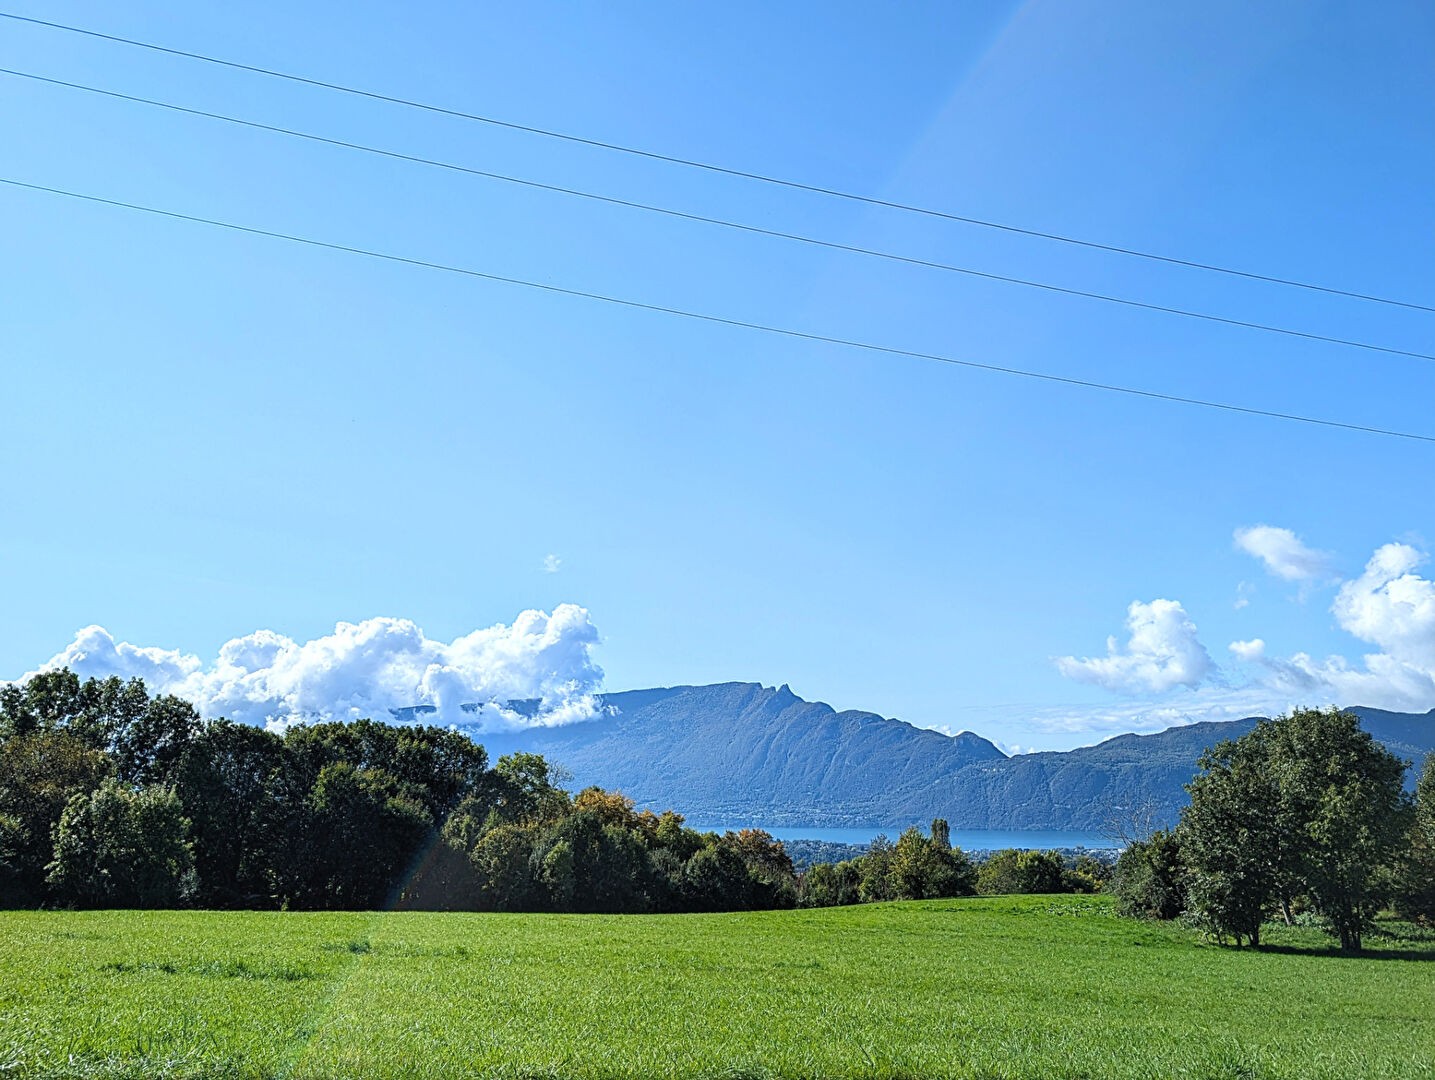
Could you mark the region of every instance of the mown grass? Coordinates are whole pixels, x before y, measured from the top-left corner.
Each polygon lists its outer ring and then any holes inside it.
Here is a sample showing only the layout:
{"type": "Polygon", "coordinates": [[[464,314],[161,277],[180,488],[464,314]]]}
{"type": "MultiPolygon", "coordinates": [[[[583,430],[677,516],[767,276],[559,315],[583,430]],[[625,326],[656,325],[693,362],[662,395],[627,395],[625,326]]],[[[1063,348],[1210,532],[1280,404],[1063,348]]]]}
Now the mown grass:
{"type": "Polygon", "coordinates": [[[225,913],[182,912],[0,913],[0,1077],[630,1077],[1277,1078],[1435,1077],[1435,940],[1381,940],[1362,958],[1333,955],[1315,931],[1282,931],[1269,953],[1204,945],[1186,929],[1121,921],[1099,897],[990,897],[813,911],[673,916],[225,913]]]}

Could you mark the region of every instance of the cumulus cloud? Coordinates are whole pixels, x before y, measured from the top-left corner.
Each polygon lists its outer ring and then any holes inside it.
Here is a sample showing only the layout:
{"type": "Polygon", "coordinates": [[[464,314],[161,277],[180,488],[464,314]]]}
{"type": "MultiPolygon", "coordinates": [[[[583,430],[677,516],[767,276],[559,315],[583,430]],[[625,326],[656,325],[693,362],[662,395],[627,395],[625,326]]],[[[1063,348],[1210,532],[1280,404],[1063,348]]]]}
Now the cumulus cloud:
{"type": "Polygon", "coordinates": [[[1357,664],[1340,655],[1317,659],[1302,651],[1288,658],[1266,656],[1264,649],[1245,655],[1236,647],[1250,643],[1233,643],[1230,649],[1243,659],[1259,664],[1262,685],[1320,701],[1368,705],[1398,710],[1421,711],[1435,705],[1435,583],[1415,572],[1426,560],[1426,555],[1408,544],[1392,543],[1378,548],[1359,577],[1343,582],[1330,609],[1340,627],[1354,637],[1377,647],[1357,664]]]}
{"type": "Polygon", "coordinates": [[[333,633],[301,643],[267,629],[225,642],[212,662],[181,652],[118,642],[101,626],[86,627],[66,649],[41,666],[40,671],[68,667],[83,677],[141,677],[154,692],[173,694],[194,702],[204,715],[282,728],[295,723],[385,716],[395,709],[430,706],[439,722],[488,729],[567,723],[590,718],[598,711],[595,694],[603,675],[590,654],[599,637],[586,609],[565,603],[549,614],[534,610],[522,612],[511,625],[497,624],[445,642],[428,638],[412,620],[376,617],[357,623],[339,622],[333,633]],[[505,702],[537,699],[541,704],[531,716],[505,707],[505,702]]]}
{"type": "Polygon", "coordinates": [[[1265,652],[1265,643],[1260,637],[1245,641],[1233,641],[1228,646],[1228,650],[1238,658],[1245,661],[1253,661],[1262,658],[1265,652]]]}
{"type": "Polygon", "coordinates": [[[1060,674],[1075,680],[1094,684],[1119,693],[1164,692],[1179,687],[1195,687],[1210,675],[1214,666],[1207,651],[1198,639],[1196,627],[1180,602],[1157,598],[1149,603],[1133,602],[1128,609],[1129,641],[1122,647],[1113,636],[1107,640],[1108,656],[1095,658],[1059,657],[1055,662],[1060,674]]]}
{"type": "Polygon", "coordinates": [[[1289,581],[1308,582],[1329,578],[1332,573],[1332,563],[1329,554],[1308,548],[1291,530],[1262,524],[1256,526],[1237,528],[1234,533],[1234,540],[1237,547],[1260,560],[1270,574],[1289,581]]]}

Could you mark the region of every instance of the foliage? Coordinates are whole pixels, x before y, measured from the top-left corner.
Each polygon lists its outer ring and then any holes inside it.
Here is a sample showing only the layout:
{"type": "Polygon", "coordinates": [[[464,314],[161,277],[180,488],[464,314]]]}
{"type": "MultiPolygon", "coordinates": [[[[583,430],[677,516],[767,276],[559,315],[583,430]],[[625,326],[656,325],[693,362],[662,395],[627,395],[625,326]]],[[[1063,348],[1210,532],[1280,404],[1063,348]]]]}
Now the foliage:
{"type": "Polygon", "coordinates": [[[1005,849],[994,853],[981,864],[977,877],[977,890],[984,894],[1038,893],[1058,893],[1069,891],[1064,875],[1066,868],[1062,855],[1054,851],[1005,849]]]}
{"type": "Polygon", "coordinates": [[[1129,917],[1170,920],[1179,916],[1186,907],[1187,873],[1181,850],[1181,842],[1176,832],[1163,830],[1154,833],[1146,840],[1129,843],[1118,858],[1109,885],[1109,891],[1114,895],[1117,914],[1129,917]]]}
{"type": "Polygon", "coordinates": [[[1200,760],[1202,771],[1189,786],[1192,799],[1180,823],[1182,846],[1189,869],[1189,908],[1193,919],[1213,936],[1259,944],[1263,919],[1274,905],[1290,918],[1294,898],[1303,894],[1345,949],[1360,949],[1364,932],[1384,898],[1395,857],[1409,824],[1408,800],[1402,790],[1404,763],[1378,745],[1360,726],[1354,715],[1333,710],[1297,710],[1273,721],[1262,721],[1242,739],[1220,744],[1200,760]]]}
{"type": "Polygon", "coordinates": [[[718,836],[687,829],[680,814],[637,811],[630,797],[592,787],[571,798],[561,786],[563,773],[537,754],[508,754],[489,769],[485,750],[458,732],[433,727],[361,721],[294,726],[280,734],[222,720],[201,722],[191,707],[175,698],[149,696],[140,680],[81,680],[66,670],[0,688],[0,899],[6,906],[37,903],[167,905],[185,900],[218,907],[378,908],[392,904],[408,908],[635,912],[790,907],[796,903],[796,877],[783,845],[758,829],[718,836]]]}
{"type": "Polygon", "coordinates": [[[1426,759],[1416,786],[1414,811],[1410,825],[1406,858],[1397,869],[1394,900],[1396,909],[1402,916],[1427,922],[1435,922],[1435,754],[1431,754],[1426,759]]]}
{"type": "Polygon", "coordinates": [[[54,860],[49,864],[47,881],[56,900],[81,907],[170,907],[188,898],[193,890],[193,859],[180,802],[172,789],[152,786],[136,790],[110,778],[91,794],[75,794],[62,813],[56,832],[54,860]]]}

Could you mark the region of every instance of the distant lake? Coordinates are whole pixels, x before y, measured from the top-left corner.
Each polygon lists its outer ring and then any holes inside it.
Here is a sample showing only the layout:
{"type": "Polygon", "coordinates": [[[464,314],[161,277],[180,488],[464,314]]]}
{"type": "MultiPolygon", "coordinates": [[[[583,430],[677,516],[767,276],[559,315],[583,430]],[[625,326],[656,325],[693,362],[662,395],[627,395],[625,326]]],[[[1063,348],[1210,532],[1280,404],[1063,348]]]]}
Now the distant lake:
{"type": "MultiPolygon", "coordinates": [[[[964,850],[1037,849],[1066,848],[1112,849],[1121,846],[1099,832],[1058,830],[955,830],[951,830],[951,843],[964,850]]],[[[833,828],[790,826],[766,826],[746,824],[689,824],[695,830],[720,832],[745,828],[764,828],[777,840],[814,840],[847,844],[868,844],[880,833],[895,841],[903,827],[873,828],[833,828]]]]}

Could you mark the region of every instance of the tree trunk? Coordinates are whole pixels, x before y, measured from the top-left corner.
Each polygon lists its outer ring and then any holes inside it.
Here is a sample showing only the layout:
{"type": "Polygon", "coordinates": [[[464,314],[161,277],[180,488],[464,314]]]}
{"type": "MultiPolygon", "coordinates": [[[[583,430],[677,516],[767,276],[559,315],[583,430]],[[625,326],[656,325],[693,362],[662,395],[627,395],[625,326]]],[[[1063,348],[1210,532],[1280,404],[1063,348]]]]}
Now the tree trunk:
{"type": "Polygon", "coordinates": [[[1289,898],[1283,896],[1280,901],[1280,908],[1285,923],[1288,927],[1294,925],[1290,902],[1289,898]]]}

